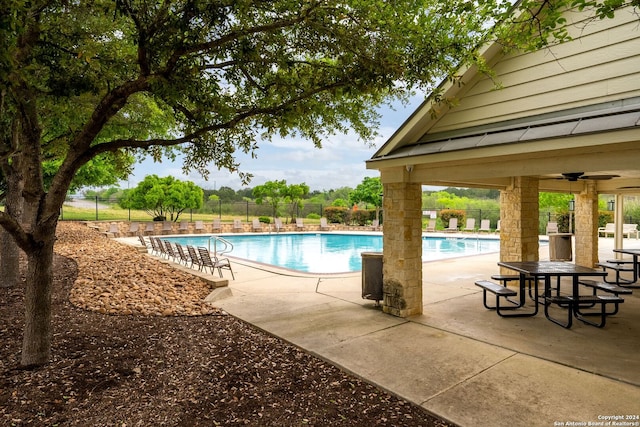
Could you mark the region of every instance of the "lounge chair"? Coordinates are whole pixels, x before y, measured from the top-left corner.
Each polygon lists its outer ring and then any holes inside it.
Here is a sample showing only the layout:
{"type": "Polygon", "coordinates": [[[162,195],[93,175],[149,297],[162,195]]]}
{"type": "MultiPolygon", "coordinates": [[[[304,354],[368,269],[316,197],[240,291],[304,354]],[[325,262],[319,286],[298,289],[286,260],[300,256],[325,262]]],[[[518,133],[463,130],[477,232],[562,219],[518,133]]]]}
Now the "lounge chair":
{"type": "Polygon", "coordinates": [[[162,234],[172,234],[172,229],[173,223],[170,221],[163,221],[162,232],[162,234]]]}
{"type": "Polygon", "coordinates": [[[322,231],[326,231],[330,230],[330,228],[327,222],[327,221],[326,217],[321,217],[320,220],[320,230],[322,231]]]}
{"type": "Polygon", "coordinates": [[[436,219],[430,219],[429,218],[428,223],[425,229],[426,232],[435,232],[436,230],[436,219]]]}
{"type": "Polygon", "coordinates": [[[142,235],[138,235],[139,239],[139,240],[141,244],[147,251],[148,253],[149,249],[153,249],[152,248],[151,244],[148,244],[144,237],[142,235]]]}
{"type": "Polygon", "coordinates": [[[190,245],[187,245],[186,248],[187,248],[187,252],[190,258],[192,263],[191,266],[193,267],[194,263],[196,266],[197,264],[200,271],[202,270],[202,263],[198,254],[198,253],[194,247],[190,245]]]}
{"type": "Polygon", "coordinates": [[[138,234],[139,228],[139,223],[137,222],[131,222],[129,228],[127,232],[129,236],[134,236],[138,234]]]}
{"type": "Polygon", "coordinates": [[[179,257],[179,262],[183,264],[183,261],[185,266],[192,267],[194,263],[194,262],[188,252],[184,249],[182,245],[181,245],[177,243],[175,245],[177,253],[178,253],[179,257]]]}
{"type": "Polygon", "coordinates": [[[275,231],[278,232],[283,228],[283,226],[282,222],[280,218],[276,218],[275,217],[274,222],[275,231]]]}
{"type": "Polygon", "coordinates": [[[119,237],[120,235],[119,227],[117,223],[110,223],[108,231],[104,232],[103,234],[104,234],[108,237],[119,237]]]}
{"type": "Polygon", "coordinates": [[[242,221],[239,219],[234,219],[233,222],[233,231],[236,232],[240,232],[244,231],[242,221]]]}
{"type": "Polygon", "coordinates": [[[179,233],[188,233],[189,226],[189,222],[188,220],[184,220],[180,222],[178,230],[179,233]]]}
{"type": "Polygon", "coordinates": [[[211,268],[211,274],[213,274],[214,269],[217,269],[219,274],[222,279],[223,276],[222,269],[227,269],[231,272],[233,280],[235,280],[234,274],[231,267],[229,260],[226,258],[219,258],[214,255],[212,256],[208,249],[203,247],[197,247],[198,252],[200,261],[201,261],[200,266],[201,271],[207,268],[211,268]]]}
{"type": "Polygon", "coordinates": [[[444,229],[444,231],[451,232],[457,232],[458,230],[458,219],[456,218],[450,218],[448,227],[444,229]]]}
{"type": "Polygon", "coordinates": [[[498,220],[497,222],[497,226],[495,230],[496,233],[499,233],[501,228],[501,220],[498,220]]]}
{"type": "Polygon", "coordinates": [[[474,232],[475,230],[475,218],[469,218],[466,220],[466,224],[464,229],[462,230],[465,231],[469,231],[474,232]]]}
{"type": "Polygon", "coordinates": [[[155,231],[154,224],[153,222],[147,222],[145,227],[144,234],[146,235],[150,235],[154,234],[155,231]]]}
{"type": "Polygon", "coordinates": [[[179,261],[179,256],[176,251],[174,251],[173,247],[170,241],[166,240],[164,242],[163,240],[165,250],[165,254],[166,254],[168,259],[175,261],[179,261]]]}
{"type": "Polygon", "coordinates": [[[635,235],[635,238],[638,239],[638,234],[639,230],[637,228],[637,224],[623,224],[623,237],[626,237],[631,238],[632,235],[635,235]]]}
{"type": "Polygon", "coordinates": [[[559,233],[558,229],[558,225],[557,222],[548,222],[546,229],[546,233],[547,235],[551,234],[555,234],[559,233]]]}
{"type": "Polygon", "coordinates": [[[603,233],[603,237],[608,237],[609,233],[613,237],[615,234],[615,224],[613,223],[606,223],[606,227],[599,227],[598,230],[598,234],[599,238],[603,233]]]}
{"type": "Polygon", "coordinates": [[[304,223],[302,218],[296,218],[296,229],[304,231],[305,229],[304,223]]]}
{"type": "Polygon", "coordinates": [[[482,221],[481,219],[481,224],[478,230],[478,232],[491,232],[490,224],[490,220],[488,219],[483,219],[482,221]]]}
{"type": "Polygon", "coordinates": [[[222,231],[221,220],[218,218],[217,218],[213,220],[212,227],[212,231],[213,233],[222,231]]]}
{"type": "Polygon", "coordinates": [[[198,221],[195,221],[194,232],[198,233],[206,231],[204,229],[204,222],[200,220],[196,220],[198,221]]]}
{"type": "Polygon", "coordinates": [[[164,252],[159,239],[153,236],[149,236],[149,241],[151,245],[152,253],[158,256],[162,256],[164,252]]]}
{"type": "Polygon", "coordinates": [[[252,221],[252,231],[256,232],[262,232],[263,230],[263,226],[259,219],[255,218],[252,221]]]}

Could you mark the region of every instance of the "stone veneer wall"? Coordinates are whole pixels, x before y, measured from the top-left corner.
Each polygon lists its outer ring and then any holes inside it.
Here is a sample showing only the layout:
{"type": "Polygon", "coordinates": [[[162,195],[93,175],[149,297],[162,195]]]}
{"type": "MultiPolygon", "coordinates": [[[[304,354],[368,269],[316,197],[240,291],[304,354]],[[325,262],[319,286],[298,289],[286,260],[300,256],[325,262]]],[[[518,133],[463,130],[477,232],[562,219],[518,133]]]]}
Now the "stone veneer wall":
{"type": "Polygon", "coordinates": [[[421,200],[421,185],[417,183],[386,183],[384,187],[384,195],[383,206],[385,214],[383,240],[384,251],[383,260],[383,311],[396,316],[405,317],[422,313],[422,223],[421,200]]]}
{"type": "Polygon", "coordinates": [[[593,268],[598,261],[598,235],[597,231],[598,225],[598,195],[596,191],[596,185],[591,182],[587,182],[585,186],[585,190],[575,196],[576,201],[575,220],[575,264],[593,268]]]}
{"type": "MultiPolygon", "coordinates": [[[[500,261],[539,261],[539,237],[538,233],[539,219],[538,179],[528,177],[515,177],[513,187],[509,189],[501,191],[500,200],[501,217],[500,244],[500,261]]],[[[509,270],[503,269],[502,274],[514,274],[509,270]]]]}

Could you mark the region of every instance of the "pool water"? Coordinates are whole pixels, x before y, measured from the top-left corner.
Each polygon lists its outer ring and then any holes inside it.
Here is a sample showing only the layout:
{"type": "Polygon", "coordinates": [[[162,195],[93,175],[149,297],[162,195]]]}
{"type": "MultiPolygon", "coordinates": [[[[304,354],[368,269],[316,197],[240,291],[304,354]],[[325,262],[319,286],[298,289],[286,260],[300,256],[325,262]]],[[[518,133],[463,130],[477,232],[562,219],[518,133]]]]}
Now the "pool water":
{"type": "MultiPolygon", "coordinates": [[[[223,235],[222,237],[233,244],[233,251],[227,255],[257,262],[309,273],[335,273],[361,271],[361,252],[382,252],[382,236],[376,235],[338,234],[340,233],[294,234],[283,233],[264,235],[223,235]]],[[[473,237],[459,238],[423,237],[423,261],[429,261],[494,252],[498,252],[500,245],[499,239],[480,239],[473,237]]],[[[213,242],[208,234],[199,236],[169,237],[165,239],[184,245],[203,246],[213,250],[213,242]]]]}

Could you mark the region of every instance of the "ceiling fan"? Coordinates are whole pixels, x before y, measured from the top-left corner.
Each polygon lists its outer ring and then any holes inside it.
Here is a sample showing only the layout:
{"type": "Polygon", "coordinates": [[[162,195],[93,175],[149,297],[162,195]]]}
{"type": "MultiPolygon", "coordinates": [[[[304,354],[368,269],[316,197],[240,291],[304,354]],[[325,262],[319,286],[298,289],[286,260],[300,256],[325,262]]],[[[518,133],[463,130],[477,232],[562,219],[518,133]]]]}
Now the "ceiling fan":
{"type": "Polygon", "coordinates": [[[553,178],[551,179],[564,179],[573,182],[580,180],[607,180],[619,177],[619,175],[612,174],[594,175],[584,175],[584,172],[568,172],[566,173],[562,173],[561,176],[553,178]]]}

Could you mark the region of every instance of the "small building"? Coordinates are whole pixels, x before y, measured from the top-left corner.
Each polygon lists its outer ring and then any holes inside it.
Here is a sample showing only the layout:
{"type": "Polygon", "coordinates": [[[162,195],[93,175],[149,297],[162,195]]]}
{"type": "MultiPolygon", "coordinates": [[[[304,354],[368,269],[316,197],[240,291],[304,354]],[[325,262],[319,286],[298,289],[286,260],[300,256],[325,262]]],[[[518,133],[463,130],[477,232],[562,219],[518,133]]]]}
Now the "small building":
{"type": "Polygon", "coordinates": [[[572,40],[534,52],[504,52],[499,44],[489,44],[479,51],[496,75],[492,78],[472,67],[459,69],[459,80],[442,83],[440,95],[451,102],[439,102],[432,96],[426,100],[367,162],[367,168],[379,170],[384,189],[384,311],[402,317],[422,313],[421,185],[493,188],[501,191],[501,261],[538,261],[539,192],[564,192],[575,194],[575,263],[593,267],[598,260],[598,194],[615,194],[616,246],[622,245],[622,195],[640,192],[640,21],[633,9],[621,9],[610,19],[595,19],[586,12],[568,11],[564,14],[572,40]]]}

